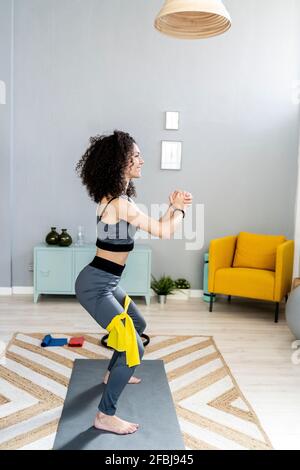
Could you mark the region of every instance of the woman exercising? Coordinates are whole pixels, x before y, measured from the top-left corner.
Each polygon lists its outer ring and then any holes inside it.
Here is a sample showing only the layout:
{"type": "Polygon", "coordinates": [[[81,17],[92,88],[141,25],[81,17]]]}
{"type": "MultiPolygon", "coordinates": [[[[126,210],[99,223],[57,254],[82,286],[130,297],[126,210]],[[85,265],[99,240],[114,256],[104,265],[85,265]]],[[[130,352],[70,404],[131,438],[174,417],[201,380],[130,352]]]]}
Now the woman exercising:
{"type": "Polygon", "coordinates": [[[127,434],[137,431],[139,424],[123,420],[115,415],[118,400],[127,383],[137,384],[142,380],[132,375],[141,361],[144,353],[144,348],[141,336],[146,327],[146,323],[136,305],[119,285],[129,252],[134,249],[134,234],[140,229],[162,239],[169,239],[184,216],[186,208],[192,204],[192,195],[184,191],[174,191],[169,197],[169,208],[159,220],[150,217],[138,209],[131,197],[136,195],[133,179],[141,177],[141,168],[144,163],[138,146],[133,138],[127,133],[115,130],[112,135],[91,137],[89,148],[77,164],[76,169],[91,198],[96,202],[97,229],[96,256],[78,275],[75,284],[75,293],[80,303],[97,322],[103,328],[109,332],[107,343],[114,351],[103,381],[106,386],[103,393],[94,422],[95,428],[121,434],[127,434]]]}

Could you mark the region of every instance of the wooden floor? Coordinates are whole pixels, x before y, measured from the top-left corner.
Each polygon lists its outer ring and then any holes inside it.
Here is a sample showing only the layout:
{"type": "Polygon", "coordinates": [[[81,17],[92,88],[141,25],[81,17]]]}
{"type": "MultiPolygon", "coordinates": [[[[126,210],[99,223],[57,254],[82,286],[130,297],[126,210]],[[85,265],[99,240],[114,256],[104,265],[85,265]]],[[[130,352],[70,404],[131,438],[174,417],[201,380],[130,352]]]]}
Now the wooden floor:
{"type": "MultiPolygon", "coordinates": [[[[274,324],[274,309],[271,303],[232,298],[230,305],[225,297],[219,297],[214,306],[214,313],[208,313],[208,305],[199,298],[192,298],[188,300],[175,300],[169,297],[165,305],[158,304],[155,297],[151,297],[151,305],[147,307],[143,298],[132,297],[147,321],[146,335],[169,334],[206,335],[213,336],[218,347],[244,394],[251,404],[269,437],[275,449],[300,449],[300,365],[294,365],[291,361],[293,336],[287,327],[284,316],[284,305],[282,303],[279,324],[274,324]]],[[[12,296],[0,296],[0,339],[7,342],[14,332],[42,332],[49,333],[72,332],[101,332],[106,333],[80,305],[75,296],[53,296],[41,295],[38,304],[33,304],[32,295],[14,295],[12,296]]]]}

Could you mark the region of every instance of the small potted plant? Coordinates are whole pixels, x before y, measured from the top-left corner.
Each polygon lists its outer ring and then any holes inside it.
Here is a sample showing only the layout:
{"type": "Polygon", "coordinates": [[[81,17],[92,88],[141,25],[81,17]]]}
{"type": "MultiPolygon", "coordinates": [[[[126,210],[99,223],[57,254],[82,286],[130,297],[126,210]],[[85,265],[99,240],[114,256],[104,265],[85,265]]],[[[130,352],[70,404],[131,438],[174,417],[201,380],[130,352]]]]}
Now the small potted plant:
{"type": "Polygon", "coordinates": [[[176,289],[175,290],[176,299],[181,299],[185,300],[190,297],[189,296],[190,291],[189,290],[191,286],[189,282],[186,279],[182,278],[178,278],[178,279],[174,281],[176,289]]]}
{"type": "Polygon", "coordinates": [[[172,280],[170,276],[166,276],[164,275],[159,279],[157,280],[152,274],[152,278],[151,287],[158,297],[158,302],[161,303],[166,303],[167,295],[172,294],[175,288],[175,284],[173,280],[172,280]]]}

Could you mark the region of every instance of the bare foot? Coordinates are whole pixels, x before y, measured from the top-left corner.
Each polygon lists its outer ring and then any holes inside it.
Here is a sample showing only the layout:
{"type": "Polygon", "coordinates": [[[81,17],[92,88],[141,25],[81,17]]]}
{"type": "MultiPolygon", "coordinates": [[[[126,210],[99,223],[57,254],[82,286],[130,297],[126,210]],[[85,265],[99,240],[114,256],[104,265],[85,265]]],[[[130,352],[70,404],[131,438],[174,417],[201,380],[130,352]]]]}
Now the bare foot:
{"type": "MultiPolygon", "coordinates": [[[[131,384],[137,384],[141,382],[141,379],[134,376],[133,376],[129,379],[128,383],[131,384]]],[[[107,384],[108,379],[110,374],[110,371],[107,371],[103,380],[103,383],[106,384],[107,384]]]]}
{"type": "Polygon", "coordinates": [[[126,421],[114,415],[107,415],[99,411],[96,416],[94,422],[94,427],[98,429],[113,432],[119,434],[127,434],[136,432],[138,430],[139,424],[126,421]]]}

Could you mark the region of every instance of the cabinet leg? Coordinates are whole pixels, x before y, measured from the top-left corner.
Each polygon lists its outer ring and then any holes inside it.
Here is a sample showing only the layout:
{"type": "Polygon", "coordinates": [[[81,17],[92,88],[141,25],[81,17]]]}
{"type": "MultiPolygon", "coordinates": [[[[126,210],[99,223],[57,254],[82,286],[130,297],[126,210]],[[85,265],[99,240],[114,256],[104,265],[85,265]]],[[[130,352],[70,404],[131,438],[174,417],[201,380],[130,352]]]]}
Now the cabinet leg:
{"type": "Polygon", "coordinates": [[[39,294],[38,293],[34,293],[34,303],[37,303],[38,302],[39,294]]]}
{"type": "Polygon", "coordinates": [[[150,304],[150,300],[151,296],[150,295],[146,295],[148,296],[145,296],[146,305],[149,306],[150,304]]]}

